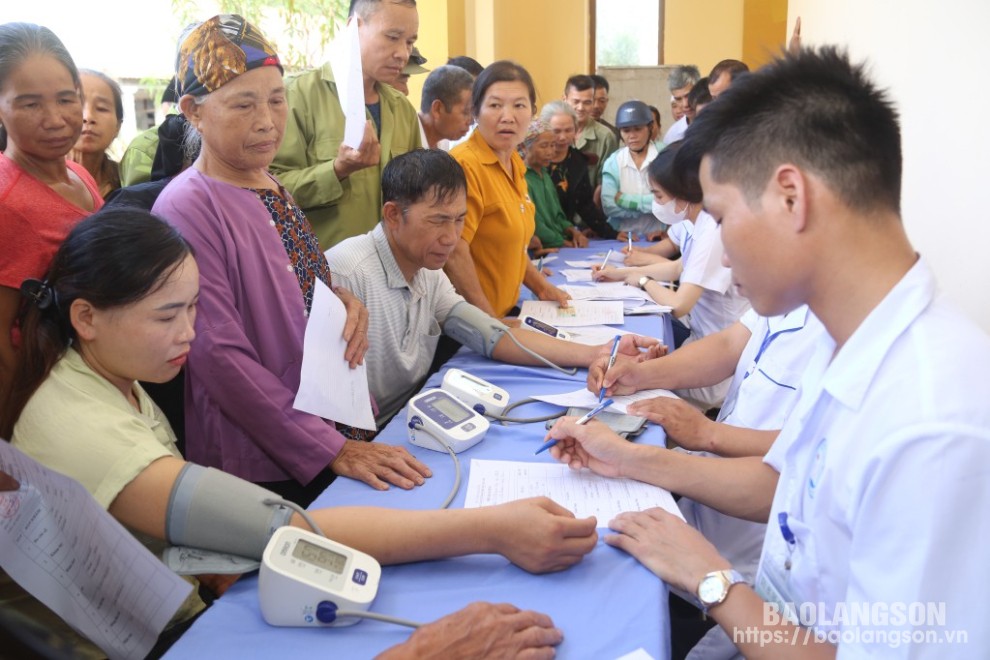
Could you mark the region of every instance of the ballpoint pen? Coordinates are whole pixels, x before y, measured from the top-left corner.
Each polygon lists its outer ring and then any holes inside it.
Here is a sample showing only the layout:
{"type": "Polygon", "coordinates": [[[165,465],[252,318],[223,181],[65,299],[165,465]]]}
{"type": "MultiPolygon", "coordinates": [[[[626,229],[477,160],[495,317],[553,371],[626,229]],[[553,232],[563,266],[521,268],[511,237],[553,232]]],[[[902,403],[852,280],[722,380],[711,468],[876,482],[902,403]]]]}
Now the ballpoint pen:
{"type": "MultiPolygon", "coordinates": [[[[611,398],[601,402],[594,408],[588,412],[576,421],[576,425],[583,425],[585,424],[598,414],[606,409],[615,402],[611,398]]],[[[558,444],[558,439],[550,439],[534,453],[539,454],[558,444]]]]}
{"type": "Polygon", "coordinates": [[[612,249],[609,249],[602,263],[600,268],[603,269],[605,268],[610,257],[613,251],[612,249]]]}
{"type": "Polygon", "coordinates": [[[631,253],[632,251],[632,244],[633,240],[631,231],[627,233],[628,245],[628,252],[631,253]]]}
{"type": "Polygon", "coordinates": [[[606,369],[603,375],[603,385],[600,390],[599,399],[600,403],[604,397],[607,388],[604,385],[604,379],[607,374],[609,369],[614,365],[620,340],[620,335],[616,335],[614,339],[613,345],[607,365],[606,369]]]}
{"type": "Polygon", "coordinates": [[[542,274],[543,263],[544,261],[544,256],[540,256],[538,262],[537,267],[537,271],[542,274]]]}

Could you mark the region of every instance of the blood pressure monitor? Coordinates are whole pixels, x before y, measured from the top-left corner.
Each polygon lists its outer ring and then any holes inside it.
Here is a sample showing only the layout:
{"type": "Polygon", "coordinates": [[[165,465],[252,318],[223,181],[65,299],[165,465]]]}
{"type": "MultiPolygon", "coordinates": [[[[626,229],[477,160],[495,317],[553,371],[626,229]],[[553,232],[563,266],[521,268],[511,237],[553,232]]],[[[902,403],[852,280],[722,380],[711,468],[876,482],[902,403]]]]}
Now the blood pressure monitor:
{"type": "Polygon", "coordinates": [[[569,334],[548,323],[529,315],[524,315],[519,319],[523,326],[563,340],[568,340],[571,338],[569,334]]]}
{"type": "Polygon", "coordinates": [[[303,529],[286,526],[277,529],[269,541],[263,554],[259,577],[259,596],[261,612],[267,623],[278,626],[341,626],[352,625],[361,619],[354,617],[335,618],[337,610],[366,611],[376,596],[381,577],[381,567],[375,559],[368,555],[303,529]]]}
{"type": "Polygon", "coordinates": [[[509,402],[509,394],[506,390],[471,375],[459,369],[451,368],[445,373],[441,387],[445,391],[449,392],[472,409],[477,411],[483,415],[490,415],[501,416],[509,402]]]}
{"type": "Polygon", "coordinates": [[[447,451],[433,436],[440,437],[456,454],[477,444],[484,436],[489,428],[489,421],[461,402],[450,393],[441,389],[429,389],[415,396],[408,402],[407,415],[410,443],[425,448],[442,452],[447,451]]]}

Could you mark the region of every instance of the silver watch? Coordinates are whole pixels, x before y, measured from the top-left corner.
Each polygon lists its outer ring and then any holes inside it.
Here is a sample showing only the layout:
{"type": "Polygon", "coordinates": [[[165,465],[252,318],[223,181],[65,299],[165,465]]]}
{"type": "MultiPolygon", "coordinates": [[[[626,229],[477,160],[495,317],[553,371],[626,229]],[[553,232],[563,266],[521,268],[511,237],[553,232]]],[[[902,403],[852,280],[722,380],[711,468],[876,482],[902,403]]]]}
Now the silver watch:
{"type": "Polygon", "coordinates": [[[654,278],[648,275],[643,275],[638,281],[638,285],[640,289],[644,290],[647,283],[654,280],[654,278]]]}
{"type": "Polygon", "coordinates": [[[697,596],[706,615],[710,608],[724,601],[731,586],[746,580],[737,570],[722,570],[708,573],[700,582],[697,591],[697,596]]]}

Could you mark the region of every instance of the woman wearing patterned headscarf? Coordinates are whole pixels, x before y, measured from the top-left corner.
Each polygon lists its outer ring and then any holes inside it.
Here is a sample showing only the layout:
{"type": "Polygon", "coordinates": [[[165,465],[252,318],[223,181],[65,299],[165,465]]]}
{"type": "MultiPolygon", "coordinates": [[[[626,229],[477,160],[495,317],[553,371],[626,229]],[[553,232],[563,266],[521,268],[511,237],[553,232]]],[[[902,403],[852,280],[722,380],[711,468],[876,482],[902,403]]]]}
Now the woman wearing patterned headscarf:
{"type": "Polygon", "coordinates": [[[551,252],[555,252],[561,247],[586,247],[589,241],[564,215],[554,185],[546,169],[550,164],[554,149],[554,137],[549,123],[541,118],[534,118],[520,147],[520,152],[527,166],[525,175],[530,197],[536,207],[536,229],[530,248],[538,256],[551,252]]]}
{"type": "MultiPolygon", "coordinates": [[[[273,47],[253,25],[236,15],[218,15],[189,33],[180,48],[177,66],[181,111],[203,142],[196,162],[167,186],[152,209],[178,227],[194,249],[202,276],[196,335],[187,366],[185,408],[187,456],[195,462],[227,471],[307,505],[339,474],[360,479],[381,490],[391,483],[407,489],[422,483],[429,470],[403,449],[346,439],[331,422],[292,408],[300,377],[305,327],[317,280],[331,286],[329,267],[309,224],[299,207],[268,169],[282,141],[288,111],[279,59],[273,47]]],[[[336,291],[348,308],[346,358],[352,367],[362,361],[366,346],[367,312],[353,296],[340,289],[336,291]]]]}

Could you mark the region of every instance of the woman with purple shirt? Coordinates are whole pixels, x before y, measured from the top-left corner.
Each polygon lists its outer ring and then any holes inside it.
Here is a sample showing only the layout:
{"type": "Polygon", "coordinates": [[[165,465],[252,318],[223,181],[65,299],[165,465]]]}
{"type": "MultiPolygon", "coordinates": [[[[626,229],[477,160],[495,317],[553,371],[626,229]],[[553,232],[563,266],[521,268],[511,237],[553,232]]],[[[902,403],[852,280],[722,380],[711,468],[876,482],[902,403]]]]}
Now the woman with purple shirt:
{"type": "MultiPolygon", "coordinates": [[[[215,16],[190,33],[181,46],[177,63],[181,111],[202,139],[202,151],[192,166],[174,179],[158,198],[153,210],[176,226],[194,248],[201,275],[197,336],[186,369],[185,409],[187,454],[192,461],[229,472],[306,505],[319,495],[337,474],[360,479],[381,490],[392,484],[408,489],[423,483],[431,472],[404,449],[347,439],[328,421],[292,408],[299,383],[306,323],[317,278],[331,287],[329,267],[307,220],[285,189],[267,171],[282,141],[288,111],[279,58],[262,34],[238,15],[215,16]]],[[[352,367],[361,362],[367,346],[367,313],[359,301],[342,289],[335,290],[348,308],[346,357],[352,367]]]]}

